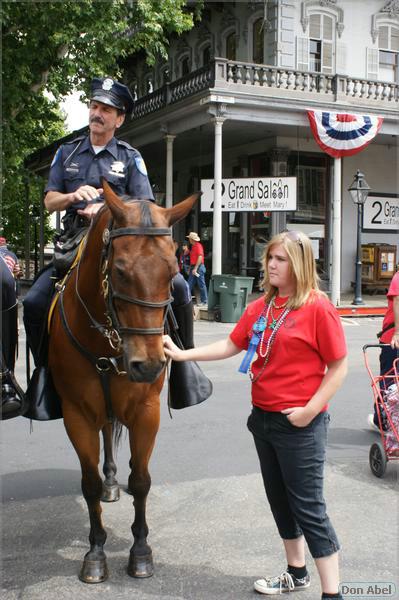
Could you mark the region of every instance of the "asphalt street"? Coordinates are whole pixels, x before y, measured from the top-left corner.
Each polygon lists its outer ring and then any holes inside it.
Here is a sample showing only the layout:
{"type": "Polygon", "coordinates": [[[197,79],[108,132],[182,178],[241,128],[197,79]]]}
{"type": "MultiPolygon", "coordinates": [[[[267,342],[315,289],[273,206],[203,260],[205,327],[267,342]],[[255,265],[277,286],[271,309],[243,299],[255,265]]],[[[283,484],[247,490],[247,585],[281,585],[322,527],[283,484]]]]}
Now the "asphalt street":
{"type": "MultiPolygon", "coordinates": [[[[68,600],[72,599],[153,600],[241,600],[260,597],[251,589],[254,579],[266,575],[276,575],[285,568],[283,552],[265,498],[253,443],[245,424],[250,411],[249,380],[237,370],[241,357],[236,357],[223,362],[203,363],[203,368],[214,384],[214,395],[201,405],[168,414],[165,391],[162,397],[162,421],[151,463],[152,486],[148,501],[149,541],[154,553],[155,575],[147,580],[132,579],[125,573],[132,539],[130,528],[133,518],[132,498],[124,492],[128,475],[128,446],[126,437],[118,453],[118,478],[122,488],[121,501],[103,505],[104,522],[108,533],[106,548],[110,577],[106,583],[91,586],[80,582],[77,577],[81,561],[88,548],[88,515],[80,491],[80,471],[77,458],[60,421],[33,423],[21,417],[1,423],[2,525],[2,600],[68,600]]],[[[367,429],[367,414],[371,411],[372,399],[369,377],[364,366],[362,345],[374,342],[382,319],[343,319],[349,347],[350,364],[348,377],[331,405],[331,421],[326,472],[326,495],[329,512],[342,544],[341,561],[342,581],[353,589],[391,583],[391,595],[366,595],[373,598],[399,598],[398,563],[398,483],[399,463],[389,463],[384,479],[377,479],[370,471],[368,457],[370,444],[379,437],[367,429]]],[[[222,338],[232,330],[232,324],[197,321],[195,325],[195,342],[199,345],[222,338]]],[[[311,588],[300,593],[301,600],[317,600],[320,596],[320,587],[312,560],[308,555],[308,566],[313,579],[311,588]]],[[[19,382],[24,385],[24,370],[21,356],[17,371],[19,382]]],[[[377,352],[370,352],[374,373],[378,373],[377,352]]],[[[24,349],[24,336],[21,330],[21,348],[24,349]]],[[[346,598],[360,598],[349,593],[346,598]]]]}

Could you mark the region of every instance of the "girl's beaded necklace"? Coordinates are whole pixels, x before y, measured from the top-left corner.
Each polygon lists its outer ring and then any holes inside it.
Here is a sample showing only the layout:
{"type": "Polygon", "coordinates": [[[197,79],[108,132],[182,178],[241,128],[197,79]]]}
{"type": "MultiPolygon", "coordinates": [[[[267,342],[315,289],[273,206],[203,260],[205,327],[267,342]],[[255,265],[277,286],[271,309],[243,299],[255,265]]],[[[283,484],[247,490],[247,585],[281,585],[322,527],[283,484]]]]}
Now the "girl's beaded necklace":
{"type": "Polygon", "coordinates": [[[262,329],[262,333],[259,344],[259,354],[264,360],[260,370],[256,376],[253,375],[252,368],[252,363],[249,367],[249,375],[252,383],[256,382],[262,374],[270,358],[272,347],[278,331],[284,322],[291,309],[287,307],[288,300],[283,304],[279,306],[276,306],[274,297],[265,308],[257,321],[254,325],[254,332],[262,329]],[[285,309],[279,317],[275,318],[272,311],[272,306],[277,309],[285,309]],[[270,328],[271,334],[265,342],[266,332],[270,328]],[[268,326],[269,314],[271,318],[270,324],[268,326]]]}

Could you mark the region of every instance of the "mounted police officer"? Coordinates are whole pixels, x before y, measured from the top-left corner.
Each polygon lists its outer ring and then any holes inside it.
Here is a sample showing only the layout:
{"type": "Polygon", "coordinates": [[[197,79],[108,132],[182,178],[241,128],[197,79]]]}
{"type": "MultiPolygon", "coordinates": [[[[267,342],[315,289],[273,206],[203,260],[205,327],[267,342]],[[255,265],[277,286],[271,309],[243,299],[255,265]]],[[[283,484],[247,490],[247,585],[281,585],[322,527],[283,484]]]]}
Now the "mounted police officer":
{"type": "MultiPolygon", "coordinates": [[[[66,211],[63,223],[65,231],[86,227],[91,219],[101,207],[103,202],[101,183],[101,177],[105,177],[118,195],[127,195],[131,198],[153,200],[153,194],[144,161],[139,152],[128,144],[114,137],[115,132],[123,124],[125,117],[133,108],[134,100],[127,86],[108,77],[93,79],[89,109],[89,135],[79,137],[62,145],[57,151],[51,165],[44,201],[46,207],[50,212],[59,211],[66,211]]],[[[46,327],[47,312],[54,284],[54,274],[52,264],[37,278],[24,300],[24,320],[28,343],[32,351],[36,365],[46,364],[46,343],[41,343],[47,340],[46,327]]],[[[174,281],[175,305],[187,305],[182,318],[190,322],[188,304],[191,310],[191,295],[186,291],[185,282],[174,281]]],[[[186,340],[187,347],[192,346],[192,322],[191,324],[191,339],[186,340]]],[[[182,331],[187,325],[190,338],[190,324],[182,323],[182,331]]]]}

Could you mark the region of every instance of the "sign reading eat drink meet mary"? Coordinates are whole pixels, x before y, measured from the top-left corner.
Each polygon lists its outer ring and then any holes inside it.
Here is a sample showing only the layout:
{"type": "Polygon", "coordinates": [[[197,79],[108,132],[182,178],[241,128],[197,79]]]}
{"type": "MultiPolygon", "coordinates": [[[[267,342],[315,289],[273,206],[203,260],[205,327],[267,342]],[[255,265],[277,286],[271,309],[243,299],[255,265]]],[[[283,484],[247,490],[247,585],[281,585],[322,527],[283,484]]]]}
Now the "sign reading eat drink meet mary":
{"type": "MultiPolygon", "coordinates": [[[[265,212],[278,211],[295,211],[297,206],[296,199],[296,177],[278,177],[276,178],[249,178],[227,179],[222,179],[222,211],[226,212],[255,211],[265,212]]],[[[209,212],[213,211],[214,193],[214,179],[201,180],[201,189],[203,193],[201,200],[201,212],[209,212]]]]}

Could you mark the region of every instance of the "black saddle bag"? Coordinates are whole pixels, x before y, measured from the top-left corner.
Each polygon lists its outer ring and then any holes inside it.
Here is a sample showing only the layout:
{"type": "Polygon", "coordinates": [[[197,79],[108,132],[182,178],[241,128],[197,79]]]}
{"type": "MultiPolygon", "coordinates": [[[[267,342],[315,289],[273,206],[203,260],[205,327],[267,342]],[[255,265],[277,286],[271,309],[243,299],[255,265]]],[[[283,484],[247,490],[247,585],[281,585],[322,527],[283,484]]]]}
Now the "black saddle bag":
{"type": "MultiPolygon", "coordinates": [[[[197,362],[193,361],[189,361],[179,362],[171,361],[171,366],[169,376],[168,401],[168,408],[179,409],[200,404],[211,396],[213,389],[212,383],[209,379],[203,372],[197,362]]],[[[177,330],[177,323],[173,313],[169,310],[168,319],[168,330],[172,339],[180,348],[185,349],[177,330]]],[[[191,347],[193,346],[191,334],[191,347]]]]}
{"type": "Polygon", "coordinates": [[[86,234],[88,230],[87,222],[79,215],[72,216],[68,215],[63,219],[64,231],[56,234],[53,240],[54,244],[54,252],[53,263],[58,277],[63,277],[71,266],[78,252],[79,245],[86,234]]]}
{"type": "Polygon", "coordinates": [[[62,409],[60,399],[55,389],[50,371],[47,366],[41,366],[35,368],[29,383],[26,395],[29,407],[23,416],[32,420],[45,421],[62,418],[62,409]]]}
{"type": "Polygon", "coordinates": [[[212,383],[203,372],[198,364],[194,361],[176,362],[172,360],[171,365],[169,381],[169,407],[175,409],[179,409],[200,404],[211,396],[213,389],[212,383]]]}

